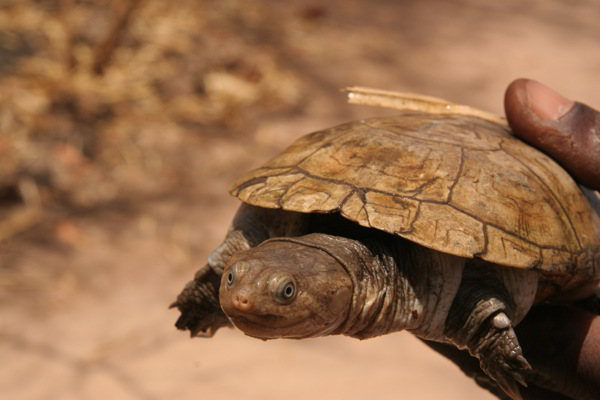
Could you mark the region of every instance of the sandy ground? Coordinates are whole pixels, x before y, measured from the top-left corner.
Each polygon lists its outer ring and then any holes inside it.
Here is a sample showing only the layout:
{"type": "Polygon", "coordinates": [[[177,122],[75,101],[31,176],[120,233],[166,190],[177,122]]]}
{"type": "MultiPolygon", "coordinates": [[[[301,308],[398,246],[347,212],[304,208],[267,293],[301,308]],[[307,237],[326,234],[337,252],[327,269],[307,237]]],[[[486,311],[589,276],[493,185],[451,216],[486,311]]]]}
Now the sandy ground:
{"type": "MultiPolygon", "coordinates": [[[[353,84],[434,95],[501,113],[503,88],[514,78],[528,75],[551,85],[571,97],[600,107],[600,31],[596,2],[513,1],[489,3],[474,1],[373,2],[332,0],[324,7],[299,1],[204,2],[206,12],[221,12],[239,23],[236,31],[213,29],[227,46],[231,37],[247,58],[271,56],[273,63],[294,78],[275,89],[284,107],[268,105],[265,113],[262,108],[240,107],[243,117],[224,125],[187,124],[188,133],[159,144],[175,150],[161,161],[185,169],[184,178],[159,195],[136,200],[134,206],[94,208],[92,212],[57,213],[23,233],[3,241],[0,250],[3,261],[0,273],[0,397],[4,399],[281,399],[327,398],[362,399],[492,399],[452,365],[405,332],[362,342],[345,338],[260,342],[233,330],[222,330],[212,339],[191,339],[173,327],[178,312],[166,308],[222,238],[238,203],[227,195],[228,184],[302,134],[348,120],[393,112],[346,105],[338,89],[353,84]]],[[[194,2],[183,1],[163,16],[173,20],[198,11],[194,2]]],[[[208,27],[191,19],[191,26],[202,36],[208,27]]],[[[126,56],[121,53],[114,63],[128,64],[126,56]]],[[[140,13],[149,12],[150,0],[142,4],[140,13]]],[[[157,42],[165,33],[157,27],[157,42]]],[[[209,52],[192,55],[210,58],[209,52]]],[[[153,180],[151,173],[139,179],[153,180]]],[[[142,64],[151,57],[135,59],[142,64]]]]}

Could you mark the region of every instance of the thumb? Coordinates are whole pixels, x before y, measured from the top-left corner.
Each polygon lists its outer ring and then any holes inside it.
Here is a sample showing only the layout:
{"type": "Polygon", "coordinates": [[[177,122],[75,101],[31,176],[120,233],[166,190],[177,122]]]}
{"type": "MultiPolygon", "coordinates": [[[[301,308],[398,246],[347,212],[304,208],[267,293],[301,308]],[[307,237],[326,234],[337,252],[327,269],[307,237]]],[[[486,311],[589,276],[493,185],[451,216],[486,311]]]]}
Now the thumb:
{"type": "Polygon", "coordinates": [[[510,84],[505,95],[505,110],[508,121],[515,135],[547,154],[564,167],[573,177],[578,182],[592,189],[600,190],[600,112],[584,104],[568,100],[545,86],[535,81],[526,79],[518,79],[510,84]]]}

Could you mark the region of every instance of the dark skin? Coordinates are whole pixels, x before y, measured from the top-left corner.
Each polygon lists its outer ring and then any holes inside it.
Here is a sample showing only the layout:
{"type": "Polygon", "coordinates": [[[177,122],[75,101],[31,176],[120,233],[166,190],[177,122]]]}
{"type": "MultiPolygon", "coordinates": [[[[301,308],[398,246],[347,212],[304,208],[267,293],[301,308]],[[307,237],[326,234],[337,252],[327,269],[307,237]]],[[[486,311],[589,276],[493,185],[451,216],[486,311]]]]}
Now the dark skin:
{"type": "MultiPolygon", "coordinates": [[[[600,316],[576,306],[542,304],[533,308],[516,329],[525,356],[534,369],[545,378],[546,382],[540,382],[538,377],[531,377],[527,388],[520,388],[523,400],[569,400],[600,399],[600,316]],[[552,391],[547,389],[548,381],[552,387],[552,391]]],[[[600,190],[600,112],[586,105],[568,100],[537,82],[525,79],[518,79],[510,84],[505,95],[505,108],[508,121],[515,135],[549,155],[566,169],[580,183],[594,190],[600,190]]],[[[501,400],[507,396],[479,369],[479,362],[466,352],[441,343],[426,343],[432,348],[450,359],[483,387],[489,390],[501,400]]],[[[590,305],[589,301],[584,307],[598,312],[600,300],[590,305]]]]}

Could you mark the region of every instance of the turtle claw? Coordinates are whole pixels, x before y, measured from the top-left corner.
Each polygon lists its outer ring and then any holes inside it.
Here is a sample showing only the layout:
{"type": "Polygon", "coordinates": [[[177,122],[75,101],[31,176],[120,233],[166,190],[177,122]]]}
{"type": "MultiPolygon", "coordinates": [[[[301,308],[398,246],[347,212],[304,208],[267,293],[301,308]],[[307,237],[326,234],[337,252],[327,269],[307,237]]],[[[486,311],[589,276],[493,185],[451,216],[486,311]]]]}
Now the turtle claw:
{"type": "Polygon", "coordinates": [[[524,387],[528,387],[528,386],[522,374],[517,372],[513,372],[511,375],[518,383],[524,387]]]}
{"type": "Polygon", "coordinates": [[[178,296],[176,301],[171,304],[168,308],[178,308],[181,314],[174,325],[181,330],[189,330],[191,337],[212,337],[218,329],[224,326],[231,326],[231,323],[220,307],[219,298],[219,290],[221,275],[213,270],[208,264],[198,271],[193,280],[189,282],[178,296]]]}
{"type": "Polygon", "coordinates": [[[209,338],[213,337],[216,332],[218,328],[214,328],[211,326],[203,330],[196,328],[190,329],[190,337],[192,338],[196,337],[203,338],[209,338]]]}
{"type": "Polygon", "coordinates": [[[497,382],[498,386],[508,394],[513,400],[523,400],[519,390],[519,386],[528,387],[523,372],[531,370],[531,366],[522,354],[522,351],[512,326],[509,326],[497,332],[499,336],[487,354],[482,355],[480,363],[483,370],[497,382]]]}
{"type": "Polygon", "coordinates": [[[528,362],[521,356],[516,357],[524,362],[518,370],[512,366],[505,364],[500,367],[497,365],[492,366],[482,360],[481,366],[488,376],[494,379],[499,387],[514,400],[523,400],[519,389],[519,385],[526,387],[528,386],[523,375],[520,371],[531,369],[528,362]]]}
{"type": "Polygon", "coordinates": [[[487,374],[494,379],[499,387],[514,400],[523,400],[519,388],[519,383],[527,387],[522,376],[518,373],[509,374],[503,371],[497,370],[494,371],[486,370],[487,374]]]}

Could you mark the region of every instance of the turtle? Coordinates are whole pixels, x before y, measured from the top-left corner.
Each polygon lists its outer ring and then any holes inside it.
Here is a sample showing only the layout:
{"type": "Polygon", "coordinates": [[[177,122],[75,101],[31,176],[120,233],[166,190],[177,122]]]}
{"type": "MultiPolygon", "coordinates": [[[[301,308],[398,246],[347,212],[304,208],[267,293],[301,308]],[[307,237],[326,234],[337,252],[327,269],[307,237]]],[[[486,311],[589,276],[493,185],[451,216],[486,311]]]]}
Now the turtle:
{"type": "Polygon", "coordinates": [[[592,192],[580,186],[552,159],[514,137],[503,118],[440,100],[382,92],[364,92],[379,100],[403,101],[398,115],[354,121],[303,136],[274,158],[234,182],[229,191],[242,202],[225,238],[172,305],[182,312],[175,326],[189,330],[192,336],[212,336],[220,327],[234,325],[247,335],[265,340],[279,338],[298,339],[329,335],[347,335],[361,340],[406,329],[422,339],[452,344],[478,358],[483,371],[512,399],[520,399],[519,384],[524,385],[531,367],[524,356],[514,329],[535,303],[584,298],[597,288],[600,280],[600,207],[592,201],[592,192]]]}

